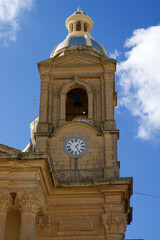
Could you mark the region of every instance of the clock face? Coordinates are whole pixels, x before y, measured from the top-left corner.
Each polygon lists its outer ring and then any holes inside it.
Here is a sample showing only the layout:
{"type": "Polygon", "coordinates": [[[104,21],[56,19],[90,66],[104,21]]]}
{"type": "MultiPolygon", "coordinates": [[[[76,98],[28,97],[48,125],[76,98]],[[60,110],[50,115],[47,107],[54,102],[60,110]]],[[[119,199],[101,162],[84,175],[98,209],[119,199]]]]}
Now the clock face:
{"type": "Polygon", "coordinates": [[[87,152],[88,148],[88,145],[86,139],[80,136],[73,136],[69,138],[65,141],[64,146],[64,152],[69,156],[74,157],[72,158],[77,158],[83,155],[87,152]]]}

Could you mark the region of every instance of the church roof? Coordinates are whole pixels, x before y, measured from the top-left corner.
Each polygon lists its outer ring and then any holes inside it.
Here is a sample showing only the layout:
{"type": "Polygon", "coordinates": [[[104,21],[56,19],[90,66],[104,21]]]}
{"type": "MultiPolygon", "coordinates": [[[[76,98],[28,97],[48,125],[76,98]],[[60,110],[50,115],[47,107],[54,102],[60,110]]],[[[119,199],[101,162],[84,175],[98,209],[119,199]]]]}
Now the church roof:
{"type": "Polygon", "coordinates": [[[7,155],[16,154],[20,153],[20,150],[16,149],[17,148],[10,147],[6,145],[2,144],[0,144],[0,154],[6,154],[7,155]]]}

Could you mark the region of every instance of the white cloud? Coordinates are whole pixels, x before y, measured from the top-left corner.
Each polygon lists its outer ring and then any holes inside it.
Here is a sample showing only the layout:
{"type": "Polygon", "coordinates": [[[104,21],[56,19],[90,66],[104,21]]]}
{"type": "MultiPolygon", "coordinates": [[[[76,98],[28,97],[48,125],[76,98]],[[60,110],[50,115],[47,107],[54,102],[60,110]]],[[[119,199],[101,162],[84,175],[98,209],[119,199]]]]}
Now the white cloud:
{"type": "Polygon", "coordinates": [[[117,59],[121,54],[121,52],[120,52],[116,49],[114,52],[109,54],[109,58],[117,59]]]}
{"type": "Polygon", "coordinates": [[[153,26],[146,29],[139,29],[135,30],[130,38],[126,40],[125,47],[132,48],[125,53],[126,60],[119,63],[117,69],[117,73],[119,78],[119,82],[121,89],[120,100],[120,104],[126,107],[130,112],[133,116],[138,117],[138,121],[139,125],[137,131],[137,137],[146,140],[154,139],[158,136],[159,139],[160,135],[160,26],[153,26]]]}
{"type": "Polygon", "coordinates": [[[23,11],[28,10],[26,11],[30,11],[33,5],[34,0],[0,0],[0,40],[2,40],[5,42],[9,41],[7,40],[14,41],[16,40],[17,31],[19,31],[20,27],[19,23],[19,19],[23,11]]]}

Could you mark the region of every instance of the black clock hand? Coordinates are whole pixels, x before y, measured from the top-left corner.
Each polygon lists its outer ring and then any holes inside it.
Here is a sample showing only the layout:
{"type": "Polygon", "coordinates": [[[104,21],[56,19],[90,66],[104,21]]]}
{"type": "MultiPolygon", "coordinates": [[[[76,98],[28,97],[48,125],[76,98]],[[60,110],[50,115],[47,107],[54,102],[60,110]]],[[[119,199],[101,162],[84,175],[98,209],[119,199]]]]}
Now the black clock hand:
{"type": "Polygon", "coordinates": [[[77,146],[79,145],[76,145],[75,147],[78,151],[80,154],[80,151],[77,146]]]}

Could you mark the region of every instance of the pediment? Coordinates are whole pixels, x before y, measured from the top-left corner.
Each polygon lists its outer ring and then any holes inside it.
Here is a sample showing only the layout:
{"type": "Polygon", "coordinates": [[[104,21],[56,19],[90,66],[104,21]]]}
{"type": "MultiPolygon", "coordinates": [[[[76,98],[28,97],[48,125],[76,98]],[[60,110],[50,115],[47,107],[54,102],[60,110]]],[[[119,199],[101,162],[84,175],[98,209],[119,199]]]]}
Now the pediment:
{"type": "Polygon", "coordinates": [[[0,145],[0,154],[11,155],[12,154],[16,154],[20,153],[20,150],[14,148],[1,144],[0,145]]]}
{"type": "Polygon", "coordinates": [[[69,55],[60,56],[55,58],[51,58],[38,63],[38,67],[40,65],[45,65],[62,66],[67,66],[84,65],[92,65],[99,64],[100,62],[99,57],[93,56],[87,54],[79,53],[73,53],[69,55]]]}
{"type": "Polygon", "coordinates": [[[77,66],[90,65],[94,65],[98,63],[97,60],[96,58],[96,60],[94,59],[90,60],[92,59],[87,59],[83,57],[77,56],[73,56],[75,57],[69,57],[65,59],[61,59],[61,61],[55,62],[54,66],[55,65],[60,66],[77,66]]]}
{"type": "Polygon", "coordinates": [[[108,69],[109,65],[111,67],[114,69],[115,69],[116,60],[115,60],[105,57],[94,56],[86,53],[76,52],[74,53],[72,53],[61,56],[58,56],[54,58],[47,59],[37,64],[38,66],[39,72],[40,74],[44,74],[44,72],[59,71],[57,70],[61,68],[64,72],[64,69],[72,68],[77,66],[78,68],[80,67],[84,68],[89,67],[91,70],[91,68],[95,70],[97,66],[98,68],[106,65],[108,69]]]}

